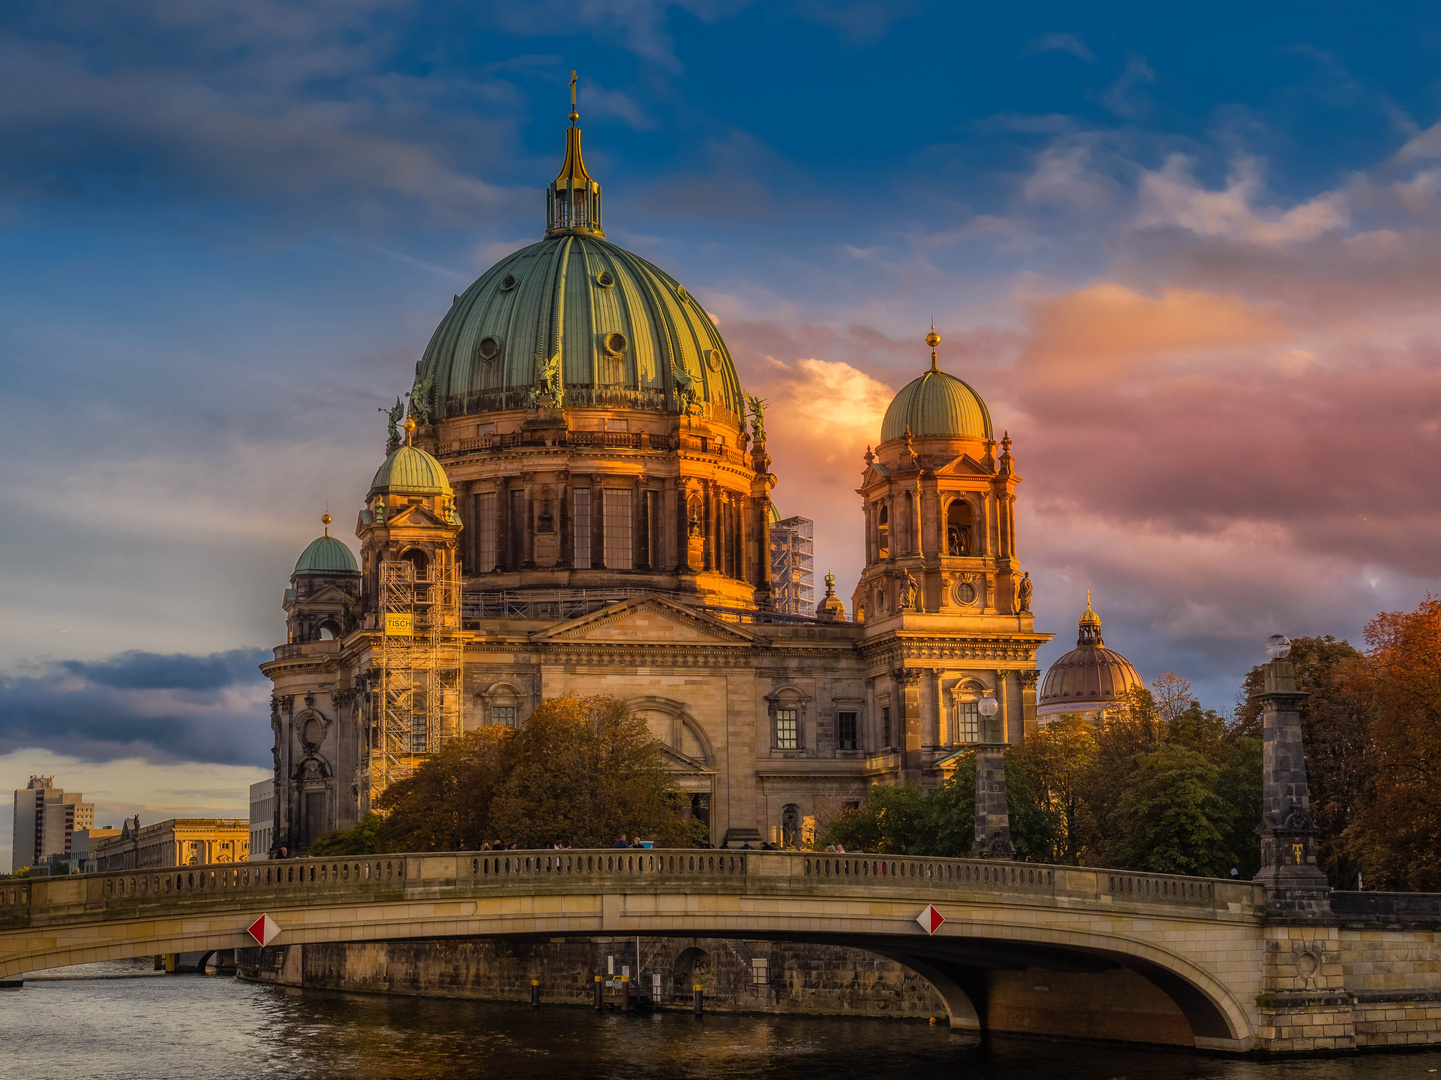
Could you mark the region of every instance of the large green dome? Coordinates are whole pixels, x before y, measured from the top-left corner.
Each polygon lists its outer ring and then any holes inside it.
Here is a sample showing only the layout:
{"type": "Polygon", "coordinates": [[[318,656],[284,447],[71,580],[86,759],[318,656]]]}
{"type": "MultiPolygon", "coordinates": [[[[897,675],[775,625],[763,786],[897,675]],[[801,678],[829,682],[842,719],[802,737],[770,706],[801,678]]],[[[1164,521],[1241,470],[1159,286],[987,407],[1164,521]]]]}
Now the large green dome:
{"type": "Polygon", "coordinates": [[[336,538],[330,536],[326,534],[310,543],[301,555],[293,571],[294,575],[309,574],[359,574],[358,562],[348,546],[336,538]]]}
{"type": "Polygon", "coordinates": [[[452,489],[443,468],[436,459],[424,451],[408,443],[402,445],[390,454],[374,476],[369,493],[388,492],[392,494],[451,495],[452,489]]]}
{"type": "Polygon", "coordinates": [[[993,429],[987,408],[975,390],[962,380],[938,369],[933,363],[931,369],[902,388],[888,408],[882,424],[881,443],[903,438],[908,427],[915,438],[934,436],[974,438],[980,440],[994,440],[993,429]]]}
{"type": "Polygon", "coordinates": [[[589,405],[683,411],[675,368],[689,378],[695,400],[716,419],[736,422],[742,411],[741,388],[731,357],[713,321],[681,284],[648,261],[593,234],[565,231],[503,258],[457,298],[435,332],[418,367],[418,380],[430,380],[435,419],[527,406],[540,364],[559,354],[565,406],[589,405]]]}

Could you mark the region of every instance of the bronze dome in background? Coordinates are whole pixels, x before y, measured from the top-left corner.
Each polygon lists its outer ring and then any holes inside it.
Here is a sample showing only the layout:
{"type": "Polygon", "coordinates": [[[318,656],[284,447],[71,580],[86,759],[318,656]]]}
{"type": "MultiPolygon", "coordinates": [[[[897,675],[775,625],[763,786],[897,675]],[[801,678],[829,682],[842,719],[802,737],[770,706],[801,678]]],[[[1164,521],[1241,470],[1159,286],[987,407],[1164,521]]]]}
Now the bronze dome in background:
{"type": "Polygon", "coordinates": [[[1128,691],[1144,685],[1134,666],[1121,654],[1105,647],[1101,632],[1101,619],[1092,607],[1088,591],[1086,609],[1080,618],[1077,647],[1055,661],[1047,671],[1042,684],[1037,709],[1038,722],[1043,726],[1061,714],[1075,712],[1097,718],[1099,714],[1123,701],[1128,691]]]}

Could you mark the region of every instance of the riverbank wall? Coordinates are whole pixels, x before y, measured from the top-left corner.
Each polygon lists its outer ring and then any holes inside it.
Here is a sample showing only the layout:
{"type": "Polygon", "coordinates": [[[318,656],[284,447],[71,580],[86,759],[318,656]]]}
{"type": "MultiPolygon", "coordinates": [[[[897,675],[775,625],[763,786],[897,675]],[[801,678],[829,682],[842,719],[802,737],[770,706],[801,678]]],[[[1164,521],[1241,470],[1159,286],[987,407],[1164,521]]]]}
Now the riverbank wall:
{"type": "Polygon", "coordinates": [[[596,975],[602,978],[603,1002],[617,1006],[621,992],[614,980],[629,977],[631,997],[659,1007],[692,1008],[694,985],[701,984],[707,1010],[928,1019],[947,1016],[946,1003],[920,974],[860,948],[702,938],[598,937],[586,938],[471,938],[362,943],[322,943],[236,950],[240,978],[289,986],[356,992],[520,1002],[532,1001],[532,980],[538,982],[542,1003],[593,1004],[596,975]]]}

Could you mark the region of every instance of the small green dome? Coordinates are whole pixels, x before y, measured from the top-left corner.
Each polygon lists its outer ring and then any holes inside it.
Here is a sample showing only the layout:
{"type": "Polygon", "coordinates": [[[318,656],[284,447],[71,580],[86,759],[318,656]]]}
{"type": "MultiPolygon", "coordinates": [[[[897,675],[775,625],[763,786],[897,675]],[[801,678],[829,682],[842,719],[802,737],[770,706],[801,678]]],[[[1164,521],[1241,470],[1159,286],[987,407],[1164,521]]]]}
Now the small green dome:
{"type": "Polygon", "coordinates": [[[393,494],[452,495],[452,490],[442,466],[434,457],[412,445],[406,443],[390,454],[374,476],[369,495],[383,490],[393,494]]]}
{"type": "Polygon", "coordinates": [[[908,427],[914,437],[964,437],[987,441],[994,438],[990,416],[982,399],[966,382],[934,367],[901,389],[888,408],[883,421],[881,435],[881,443],[903,438],[908,427]]]}
{"type": "Polygon", "coordinates": [[[357,560],[349,547],[338,539],[331,537],[327,534],[309,544],[300,557],[295,567],[294,574],[359,574],[357,560]]]}

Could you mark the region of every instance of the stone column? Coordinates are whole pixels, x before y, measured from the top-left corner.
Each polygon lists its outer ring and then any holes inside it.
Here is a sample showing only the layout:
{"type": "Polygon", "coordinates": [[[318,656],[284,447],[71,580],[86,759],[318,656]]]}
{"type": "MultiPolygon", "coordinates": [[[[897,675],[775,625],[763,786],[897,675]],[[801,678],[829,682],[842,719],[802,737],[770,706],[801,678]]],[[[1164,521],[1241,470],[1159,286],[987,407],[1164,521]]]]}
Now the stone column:
{"type": "Polygon", "coordinates": [[[1268,911],[1311,916],[1330,916],[1329,883],[1317,864],[1315,850],[1315,828],[1311,815],[1299,712],[1299,704],[1308,695],[1296,688],[1294,664],[1281,657],[1265,665],[1263,694],[1257,695],[1262,707],[1264,758],[1261,835],[1262,867],[1254,879],[1265,885],[1268,911]]]}
{"type": "Polygon", "coordinates": [[[1005,738],[1005,715],[995,698],[983,698],[981,702],[980,737],[976,752],[975,829],[972,858],[1014,859],[1014,848],[1010,839],[1008,809],[1004,764],[1004,754],[1008,747],[1005,738]]]}
{"type": "Polygon", "coordinates": [[[930,671],[932,678],[933,709],[928,713],[925,737],[926,747],[932,749],[939,748],[944,743],[944,713],[945,707],[942,688],[943,669],[935,668],[930,671]]]}

